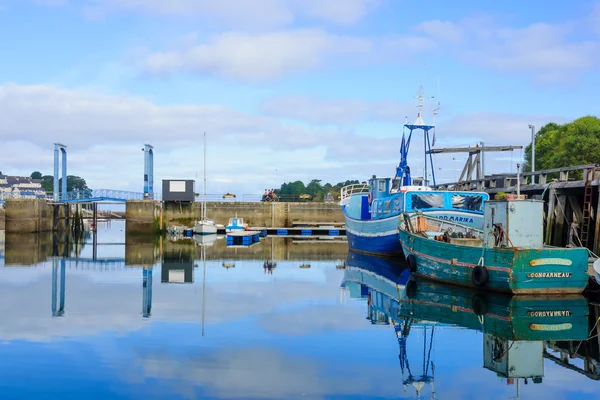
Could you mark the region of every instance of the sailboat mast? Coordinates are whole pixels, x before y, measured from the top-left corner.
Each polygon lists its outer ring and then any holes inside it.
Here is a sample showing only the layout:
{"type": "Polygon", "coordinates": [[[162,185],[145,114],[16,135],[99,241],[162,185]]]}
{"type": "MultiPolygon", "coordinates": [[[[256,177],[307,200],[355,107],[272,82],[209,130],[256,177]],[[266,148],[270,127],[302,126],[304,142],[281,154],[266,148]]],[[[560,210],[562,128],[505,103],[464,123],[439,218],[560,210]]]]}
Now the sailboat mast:
{"type": "Polygon", "coordinates": [[[203,271],[203,278],[202,299],[202,336],[204,336],[204,330],[205,310],[205,301],[206,279],[206,250],[205,246],[202,246],[203,271]]]}
{"type": "Polygon", "coordinates": [[[202,216],[202,220],[206,220],[206,180],[207,182],[206,175],[206,132],[204,132],[204,174],[203,195],[202,216]]]}

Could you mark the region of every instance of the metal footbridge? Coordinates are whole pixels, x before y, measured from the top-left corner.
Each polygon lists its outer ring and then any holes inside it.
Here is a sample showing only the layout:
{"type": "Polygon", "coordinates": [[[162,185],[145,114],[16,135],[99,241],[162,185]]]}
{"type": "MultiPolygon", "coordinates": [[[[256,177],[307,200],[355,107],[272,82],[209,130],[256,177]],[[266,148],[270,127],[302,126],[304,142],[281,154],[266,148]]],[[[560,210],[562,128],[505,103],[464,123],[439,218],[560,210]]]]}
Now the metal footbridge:
{"type": "Polygon", "coordinates": [[[60,194],[57,199],[52,195],[25,195],[21,193],[0,193],[0,203],[4,203],[8,199],[42,199],[58,203],[83,203],[106,202],[116,202],[123,203],[129,200],[143,200],[146,198],[144,192],[138,192],[107,189],[95,189],[97,190],[77,191],[66,192],[66,195],[60,194]]]}

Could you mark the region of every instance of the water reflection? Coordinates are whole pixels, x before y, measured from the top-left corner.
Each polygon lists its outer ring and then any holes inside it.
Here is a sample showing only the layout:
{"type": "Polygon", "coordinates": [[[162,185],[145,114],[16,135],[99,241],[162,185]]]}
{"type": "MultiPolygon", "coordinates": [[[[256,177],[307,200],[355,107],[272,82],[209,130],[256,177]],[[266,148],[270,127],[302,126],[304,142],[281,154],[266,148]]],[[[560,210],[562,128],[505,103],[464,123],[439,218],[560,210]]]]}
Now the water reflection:
{"type": "MultiPolygon", "coordinates": [[[[465,328],[483,333],[483,366],[505,380],[508,385],[516,384],[517,397],[519,397],[520,383],[542,383],[544,374],[544,357],[552,357],[546,349],[557,349],[557,343],[568,343],[579,348],[582,343],[588,343],[589,323],[598,321],[597,305],[591,319],[587,300],[582,295],[574,295],[555,297],[545,296],[514,296],[485,292],[445,285],[409,276],[405,269],[389,261],[350,252],[342,285],[352,298],[367,299],[367,318],[373,324],[391,324],[398,338],[400,367],[404,386],[413,385],[417,396],[422,396],[424,387],[430,385],[429,397],[436,398],[434,379],[435,365],[430,358],[436,329],[453,328],[465,328]],[[411,369],[407,352],[411,335],[418,326],[422,339],[421,369],[416,373],[411,369]]],[[[563,361],[568,357],[563,353],[563,361]]]]}
{"type": "Polygon", "coordinates": [[[311,242],[269,237],[250,248],[229,248],[221,237],[179,240],[125,235],[117,225],[81,239],[45,237],[5,237],[6,248],[0,252],[0,292],[6,301],[1,302],[0,347],[0,398],[289,398],[477,398],[576,397],[595,392],[599,358],[597,332],[598,308],[579,295],[561,298],[513,297],[465,290],[411,278],[404,266],[386,260],[349,253],[345,244],[311,242]]]}

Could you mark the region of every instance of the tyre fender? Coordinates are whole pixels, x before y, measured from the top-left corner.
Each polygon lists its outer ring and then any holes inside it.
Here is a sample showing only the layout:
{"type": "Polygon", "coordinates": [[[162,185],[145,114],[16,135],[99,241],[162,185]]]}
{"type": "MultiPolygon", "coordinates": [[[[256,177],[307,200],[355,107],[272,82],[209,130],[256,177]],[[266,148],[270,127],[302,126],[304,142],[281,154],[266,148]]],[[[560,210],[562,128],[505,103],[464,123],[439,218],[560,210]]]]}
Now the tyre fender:
{"type": "Polygon", "coordinates": [[[478,266],[475,266],[472,272],[472,277],[471,275],[473,285],[480,288],[486,286],[488,282],[489,278],[489,273],[486,267],[481,265],[476,265],[478,266]]]}
{"type": "Polygon", "coordinates": [[[417,264],[416,257],[412,254],[410,254],[406,259],[409,271],[412,273],[416,272],[417,268],[417,264]]]}

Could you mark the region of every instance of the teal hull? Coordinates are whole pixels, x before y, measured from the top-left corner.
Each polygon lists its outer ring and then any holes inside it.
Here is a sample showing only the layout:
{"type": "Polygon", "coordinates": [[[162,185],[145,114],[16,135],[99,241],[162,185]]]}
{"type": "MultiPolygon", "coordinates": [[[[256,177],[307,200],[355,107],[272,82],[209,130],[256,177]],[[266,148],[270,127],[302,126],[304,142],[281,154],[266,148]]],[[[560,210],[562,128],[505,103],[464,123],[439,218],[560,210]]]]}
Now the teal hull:
{"type": "Polygon", "coordinates": [[[424,279],[409,279],[403,298],[399,303],[398,314],[429,321],[460,326],[489,333],[499,337],[511,340],[537,341],[560,340],[588,340],[588,324],[589,308],[586,299],[581,295],[551,296],[513,296],[506,294],[481,292],[473,289],[449,286],[424,279]]]}
{"type": "Polygon", "coordinates": [[[417,277],[412,276],[405,285],[399,285],[397,281],[379,275],[379,270],[363,264],[355,265],[349,261],[344,274],[344,284],[353,298],[361,298],[369,301],[369,316],[373,323],[392,323],[402,327],[407,320],[413,321],[413,325],[451,325],[492,334],[498,337],[510,340],[541,341],[587,340],[590,328],[596,321],[589,321],[589,307],[586,299],[580,294],[556,296],[542,296],[514,295],[481,291],[470,288],[448,285],[417,277]]]}
{"type": "Polygon", "coordinates": [[[483,256],[483,262],[488,274],[488,280],[479,288],[518,294],[559,294],[582,293],[588,282],[588,250],[583,248],[552,248],[536,249],[484,248],[453,244],[429,239],[400,230],[399,237],[405,256],[413,255],[416,262],[416,273],[427,278],[464,286],[475,287],[472,278],[473,271],[483,256]]]}

